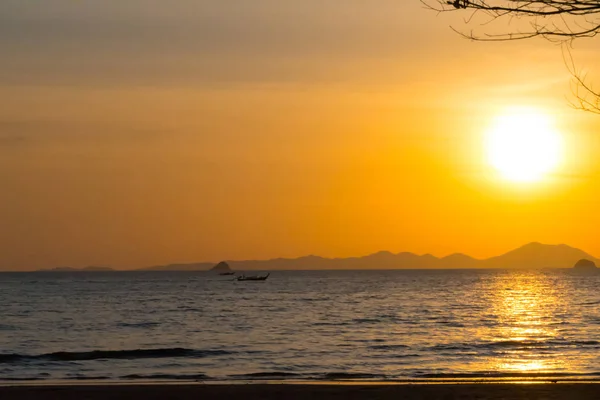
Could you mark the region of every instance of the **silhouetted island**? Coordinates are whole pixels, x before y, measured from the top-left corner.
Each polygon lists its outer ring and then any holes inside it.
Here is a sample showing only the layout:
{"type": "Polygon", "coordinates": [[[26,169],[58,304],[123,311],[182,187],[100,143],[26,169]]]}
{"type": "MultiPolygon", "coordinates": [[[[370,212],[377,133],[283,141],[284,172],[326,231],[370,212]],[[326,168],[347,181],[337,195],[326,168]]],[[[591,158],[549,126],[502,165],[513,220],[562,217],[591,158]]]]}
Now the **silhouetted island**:
{"type": "Polygon", "coordinates": [[[210,269],[210,271],[221,272],[230,272],[232,271],[228,263],[227,263],[223,261],[221,262],[220,262],[210,269]]]}
{"type": "Polygon", "coordinates": [[[596,264],[592,261],[587,259],[581,259],[575,264],[573,268],[576,269],[586,270],[593,269],[597,269],[597,268],[596,264]]]}

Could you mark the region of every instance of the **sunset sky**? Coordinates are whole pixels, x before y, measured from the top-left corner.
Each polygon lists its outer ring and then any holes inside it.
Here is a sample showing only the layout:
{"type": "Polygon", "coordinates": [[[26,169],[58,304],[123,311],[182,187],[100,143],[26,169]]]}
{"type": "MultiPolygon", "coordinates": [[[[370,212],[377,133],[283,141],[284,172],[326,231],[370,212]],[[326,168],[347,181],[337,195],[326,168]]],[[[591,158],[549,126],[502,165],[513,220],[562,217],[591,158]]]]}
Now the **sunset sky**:
{"type": "MultiPolygon", "coordinates": [[[[560,46],[541,40],[506,43],[484,43],[465,40],[448,27],[464,28],[464,14],[439,14],[426,10],[418,0],[345,1],[282,0],[102,0],[3,0],[0,6],[0,269],[25,269],[96,265],[130,268],[171,263],[302,256],[312,254],[330,257],[359,256],[383,250],[445,255],[460,251],[476,257],[493,256],[529,242],[566,243],[600,257],[600,117],[569,108],[570,78],[560,46]],[[520,108],[536,109],[561,136],[560,157],[551,173],[527,182],[507,179],[491,165],[485,141],[499,119],[520,108]]],[[[589,69],[589,78],[600,84],[600,41],[594,38],[575,41],[572,52],[578,66],[589,69]]]]}

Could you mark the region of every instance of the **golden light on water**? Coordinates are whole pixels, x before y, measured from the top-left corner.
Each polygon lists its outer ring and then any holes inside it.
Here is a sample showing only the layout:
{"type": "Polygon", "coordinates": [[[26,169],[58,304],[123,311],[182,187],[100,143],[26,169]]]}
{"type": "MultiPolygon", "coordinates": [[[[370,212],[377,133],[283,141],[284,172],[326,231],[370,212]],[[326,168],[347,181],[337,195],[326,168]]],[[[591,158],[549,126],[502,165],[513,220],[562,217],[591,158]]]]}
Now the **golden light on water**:
{"type": "Polygon", "coordinates": [[[541,373],[568,370],[567,360],[559,354],[554,354],[551,358],[544,354],[543,347],[548,346],[548,341],[556,340],[559,335],[556,324],[552,323],[556,314],[561,306],[561,299],[553,282],[543,274],[525,273],[516,277],[513,274],[510,282],[500,278],[497,283],[494,302],[492,309],[498,315],[499,327],[491,341],[513,343],[502,352],[502,356],[491,359],[489,369],[501,372],[528,373],[541,373]]]}
{"type": "Polygon", "coordinates": [[[510,111],[496,118],[486,137],[486,150],[488,161],[504,178],[512,181],[525,182],[537,181],[556,169],[562,156],[562,139],[560,134],[553,125],[549,116],[542,112],[534,109],[523,108],[510,111]]]}
{"type": "Polygon", "coordinates": [[[507,371],[524,372],[540,372],[548,369],[546,363],[539,361],[534,360],[532,361],[522,360],[522,361],[502,363],[498,365],[499,369],[507,371]]]}

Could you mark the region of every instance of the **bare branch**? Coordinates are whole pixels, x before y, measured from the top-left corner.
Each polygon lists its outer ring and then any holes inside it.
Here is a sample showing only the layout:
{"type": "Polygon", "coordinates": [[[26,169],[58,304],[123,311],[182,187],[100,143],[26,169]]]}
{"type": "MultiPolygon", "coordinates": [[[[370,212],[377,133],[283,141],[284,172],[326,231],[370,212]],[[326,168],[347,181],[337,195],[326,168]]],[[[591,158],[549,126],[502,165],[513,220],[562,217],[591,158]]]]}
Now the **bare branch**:
{"type": "MultiPolygon", "coordinates": [[[[468,39],[480,41],[506,41],[530,39],[539,36],[553,42],[569,44],[575,39],[585,37],[594,37],[600,33],[600,0],[420,0],[429,9],[438,12],[460,12],[471,11],[465,20],[466,25],[472,24],[477,13],[482,13],[488,16],[489,20],[478,26],[486,26],[492,21],[507,21],[506,25],[510,27],[512,19],[517,19],[529,28],[521,30],[512,28],[500,33],[479,32],[471,30],[467,32],[451,27],[458,34],[468,39]]],[[[570,103],[573,107],[587,111],[600,114],[600,93],[586,80],[586,76],[577,69],[570,52],[567,52],[568,56],[564,56],[565,63],[573,77],[572,86],[572,92],[577,100],[570,103]]]]}

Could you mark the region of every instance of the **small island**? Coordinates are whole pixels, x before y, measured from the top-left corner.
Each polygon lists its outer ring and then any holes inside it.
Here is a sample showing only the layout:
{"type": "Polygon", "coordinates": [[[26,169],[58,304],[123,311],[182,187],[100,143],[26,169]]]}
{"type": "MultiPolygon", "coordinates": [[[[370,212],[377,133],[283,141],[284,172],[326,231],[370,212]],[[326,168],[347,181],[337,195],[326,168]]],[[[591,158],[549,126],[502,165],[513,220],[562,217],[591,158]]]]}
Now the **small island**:
{"type": "Polygon", "coordinates": [[[587,259],[581,259],[575,264],[573,268],[575,269],[582,270],[592,270],[597,269],[597,268],[596,264],[592,261],[587,259]]]}
{"type": "Polygon", "coordinates": [[[223,261],[221,262],[220,262],[211,268],[210,271],[220,272],[232,272],[232,271],[228,263],[227,263],[223,261]]]}

